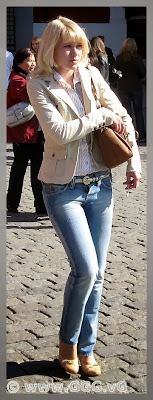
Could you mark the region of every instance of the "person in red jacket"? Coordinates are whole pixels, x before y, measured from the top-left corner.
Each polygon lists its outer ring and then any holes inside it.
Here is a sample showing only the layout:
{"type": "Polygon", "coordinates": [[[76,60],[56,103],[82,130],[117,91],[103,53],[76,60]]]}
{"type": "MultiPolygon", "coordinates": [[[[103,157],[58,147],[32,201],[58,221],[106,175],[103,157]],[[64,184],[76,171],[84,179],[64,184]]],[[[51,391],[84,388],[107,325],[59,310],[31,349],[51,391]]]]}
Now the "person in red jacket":
{"type": "MultiPolygon", "coordinates": [[[[43,152],[44,140],[42,131],[38,131],[39,125],[38,118],[34,115],[32,119],[22,124],[15,127],[7,127],[7,142],[13,142],[14,160],[11,168],[10,175],[7,196],[7,210],[10,212],[18,212],[18,207],[20,202],[22,191],[24,177],[29,159],[31,171],[30,173],[31,179],[31,185],[34,197],[34,206],[37,213],[46,213],[44,202],[43,202],[41,182],[37,178],[43,156],[43,152]]],[[[13,63],[13,67],[7,92],[7,108],[21,101],[30,103],[26,86],[26,75],[33,70],[36,64],[34,55],[30,48],[21,48],[15,54],[13,63]]]]}

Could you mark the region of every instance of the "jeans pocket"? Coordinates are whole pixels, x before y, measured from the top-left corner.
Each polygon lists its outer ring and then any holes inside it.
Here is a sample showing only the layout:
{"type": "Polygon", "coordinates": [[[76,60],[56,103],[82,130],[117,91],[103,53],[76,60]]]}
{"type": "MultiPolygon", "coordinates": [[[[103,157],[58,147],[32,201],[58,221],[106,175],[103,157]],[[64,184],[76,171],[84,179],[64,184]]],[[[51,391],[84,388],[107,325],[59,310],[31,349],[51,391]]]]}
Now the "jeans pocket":
{"type": "Polygon", "coordinates": [[[47,196],[48,194],[48,196],[52,195],[52,196],[63,193],[67,188],[68,186],[68,184],[54,184],[42,183],[43,189],[43,193],[47,196]]]}
{"type": "Polygon", "coordinates": [[[101,185],[102,186],[103,186],[107,189],[112,189],[112,181],[111,176],[107,176],[109,177],[103,179],[101,185]]]}

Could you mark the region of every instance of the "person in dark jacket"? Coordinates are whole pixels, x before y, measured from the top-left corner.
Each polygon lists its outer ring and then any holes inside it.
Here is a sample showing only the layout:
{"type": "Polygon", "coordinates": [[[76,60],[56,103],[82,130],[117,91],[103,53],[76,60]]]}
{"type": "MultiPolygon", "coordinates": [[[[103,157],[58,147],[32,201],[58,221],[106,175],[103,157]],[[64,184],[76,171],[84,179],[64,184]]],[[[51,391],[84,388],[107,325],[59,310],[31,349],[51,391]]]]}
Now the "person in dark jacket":
{"type": "MultiPolygon", "coordinates": [[[[31,178],[31,184],[34,197],[34,206],[37,213],[45,213],[46,211],[42,195],[42,188],[41,183],[37,178],[38,173],[40,168],[43,156],[43,144],[44,144],[42,132],[38,132],[39,123],[37,117],[34,115],[32,119],[22,124],[15,127],[7,127],[7,142],[13,143],[14,159],[11,169],[10,174],[7,197],[7,208],[9,212],[18,212],[18,208],[21,196],[24,177],[29,160],[30,160],[31,178]]],[[[33,70],[36,64],[34,55],[30,48],[22,48],[15,53],[13,64],[13,69],[10,78],[7,94],[7,108],[21,101],[30,103],[26,87],[26,80],[27,74],[33,70]]]]}
{"type": "Polygon", "coordinates": [[[125,107],[132,118],[132,107],[135,114],[136,124],[136,128],[139,133],[139,140],[145,142],[146,140],[146,132],[143,115],[143,108],[142,110],[143,102],[143,98],[142,79],[144,79],[146,75],[146,70],[145,66],[141,57],[137,52],[137,45],[135,39],[131,38],[127,38],[123,42],[120,53],[116,59],[116,69],[120,69],[122,73],[122,77],[118,82],[118,94],[122,103],[125,107]]]}
{"type": "MultiPolygon", "coordinates": [[[[108,58],[108,61],[110,65],[114,68],[115,66],[115,57],[114,57],[112,49],[106,46],[105,46],[105,50],[107,54],[108,58]]],[[[104,44],[105,45],[105,39],[103,35],[99,35],[99,36],[103,42],[104,44]]]]}
{"type": "Polygon", "coordinates": [[[108,57],[106,52],[104,43],[100,37],[96,36],[95,36],[91,38],[90,43],[91,46],[90,50],[89,55],[90,64],[93,66],[97,67],[100,71],[106,82],[109,83],[109,68],[108,57]]]}

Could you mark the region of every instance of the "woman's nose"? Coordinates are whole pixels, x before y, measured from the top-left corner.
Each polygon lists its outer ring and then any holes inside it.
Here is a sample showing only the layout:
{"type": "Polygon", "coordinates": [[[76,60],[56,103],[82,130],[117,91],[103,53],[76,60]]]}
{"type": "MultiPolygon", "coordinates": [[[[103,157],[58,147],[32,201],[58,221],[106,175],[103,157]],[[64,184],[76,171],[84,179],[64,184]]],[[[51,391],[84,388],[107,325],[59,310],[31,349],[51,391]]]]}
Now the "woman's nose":
{"type": "Polygon", "coordinates": [[[77,54],[77,48],[76,47],[72,47],[72,54],[77,54]]]}

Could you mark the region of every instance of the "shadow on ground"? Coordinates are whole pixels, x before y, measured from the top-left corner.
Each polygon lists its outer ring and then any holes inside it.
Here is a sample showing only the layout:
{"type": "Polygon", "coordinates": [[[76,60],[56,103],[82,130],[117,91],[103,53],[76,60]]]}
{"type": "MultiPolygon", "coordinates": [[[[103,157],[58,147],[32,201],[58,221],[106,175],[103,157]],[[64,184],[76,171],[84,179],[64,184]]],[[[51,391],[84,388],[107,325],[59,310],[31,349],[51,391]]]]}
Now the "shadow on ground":
{"type": "MultiPolygon", "coordinates": [[[[24,362],[19,364],[16,362],[7,362],[7,379],[18,378],[16,377],[31,375],[40,375],[44,376],[60,378],[66,380],[64,379],[69,379],[70,375],[69,373],[65,372],[63,368],[60,365],[58,359],[55,359],[52,361],[43,360],[39,361],[32,361],[24,362]]],[[[81,372],[83,371],[79,371],[78,375],[83,377],[83,379],[88,378],[81,372]]]]}

